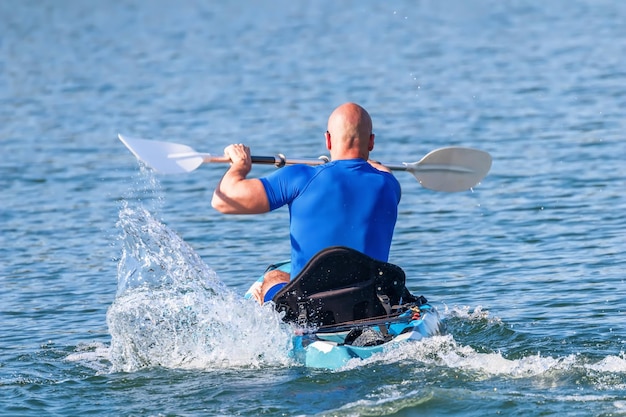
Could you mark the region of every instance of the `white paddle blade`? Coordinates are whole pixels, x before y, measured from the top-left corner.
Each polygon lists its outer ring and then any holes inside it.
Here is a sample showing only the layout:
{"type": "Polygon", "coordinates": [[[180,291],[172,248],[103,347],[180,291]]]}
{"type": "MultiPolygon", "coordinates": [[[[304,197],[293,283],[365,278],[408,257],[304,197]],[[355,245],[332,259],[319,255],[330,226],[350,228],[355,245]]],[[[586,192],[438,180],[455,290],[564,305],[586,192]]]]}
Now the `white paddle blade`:
{"type": "Polygon", "coordinates": [[[423,187],[431,190],[449,192],[455,192],[467,190],[475,186],[484,178],[491,168],[492,159],[489,153],[475,149],[459,147],[448,147],[432,151],[418,162],[410,164],[406,162],[407,170],[412,173],[423,187]]]}
{"type": "Polygon", "coordinates": [[[196,169],[203,163],[205,155],[198,153],[189,146],[175,143],[157,141],[135,138],[124,137],[118,133],[119,140],[135,155],[135,157],[157,172],[165,174],[174,174],[191,172],[196,169]]]}

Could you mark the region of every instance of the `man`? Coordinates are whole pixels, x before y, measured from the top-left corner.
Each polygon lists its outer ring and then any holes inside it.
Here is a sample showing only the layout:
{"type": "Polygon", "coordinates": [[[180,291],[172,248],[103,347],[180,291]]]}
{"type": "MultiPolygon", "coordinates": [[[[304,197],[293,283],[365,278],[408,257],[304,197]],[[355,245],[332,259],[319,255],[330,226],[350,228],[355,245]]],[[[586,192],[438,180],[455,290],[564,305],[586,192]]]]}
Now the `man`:
{"type": "MultiPolygon", "coordinates": [[[[282,168],[268,176],[258,179],[246,179],[251,169],[250,148],[241,144],[230,145],[225,150],[225,156],[230,158],[232,164],[215,189],[212,200],[212,206],[221,213],[236,214],[249,214],[264,213],[288,204],[290,211],[291,262],[291,277],[295,277],[314,254],[327,247],[339,245],[351,247],[381,261],[387,261],[397,216],[397,208],[401,195],[400,184],[387,168],[369,159],[369,153],[373,150],[375,136],[372,132],[372,121],[366,110],[355,103],[345,103],[334,110],[328,119],[328,129],[325,134],[326,146],[330,152],[331,162],[318,166],[294,165],[282,168]]],[[[289,274],[278,270],[268,271],[254,297],[261,303],[269,301],[278,290],[290,280],[289,274]]]]}

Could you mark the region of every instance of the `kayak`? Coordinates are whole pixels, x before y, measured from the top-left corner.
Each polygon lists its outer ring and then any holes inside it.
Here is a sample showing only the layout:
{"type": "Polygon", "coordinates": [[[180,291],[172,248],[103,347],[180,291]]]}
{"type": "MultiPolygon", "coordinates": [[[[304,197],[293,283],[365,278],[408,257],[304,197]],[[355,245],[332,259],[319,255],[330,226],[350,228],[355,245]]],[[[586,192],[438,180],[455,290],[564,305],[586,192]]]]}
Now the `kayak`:
{"type": "MultiPolygon", "coordinates": [[[[275,309],[283,314],[283,320],[293,325],[294,331],[292,356],[306,367],[330,369],[341,368],[354,359],[366,359],[377,353],[389,350],[401,343],[421,340],[441,333],[443,326],[436,309],[423,297],[411,294],[405,286],[406,277],[404,271],[396,265],[376,260],[356,250],[341,246],[336,246],[322,250],[312,258],[298,275],[276,293],[270,302],[274,303],[275,309]]],[[[270,266],[266,271],[277,269],[290,273],[290,261],[284,261],[270,266]]],[[[263,280],[262,275],[244,295],[249,299],[263,280]]]]}
{"type": "Polygon", "coordinates": [[[296,359],[307,367],[333,369],[341,368],[354,359],[366,359],[377,353],[385,352],[403,342],[423,340],[423,338],[440,334],[442,326],[436,311],[429,303],[418,306],[413,306],[405,311],[394,320],[374,321],[348,327],[342,330],[320,329],[314,332],[295,336],[293,340],[293,355],[296,359]]]}

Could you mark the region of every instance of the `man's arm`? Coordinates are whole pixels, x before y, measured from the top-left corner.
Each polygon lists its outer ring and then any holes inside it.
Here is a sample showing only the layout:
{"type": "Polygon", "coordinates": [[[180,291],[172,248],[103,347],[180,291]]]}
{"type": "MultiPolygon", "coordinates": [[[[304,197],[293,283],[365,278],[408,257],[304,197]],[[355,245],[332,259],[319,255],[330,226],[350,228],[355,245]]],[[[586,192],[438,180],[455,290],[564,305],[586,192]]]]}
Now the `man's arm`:
{"type": "Polygon", "coordinates": [[[240,144],[228,146],[225,150],[225,155],[231,159],[231,166],[217,185],[212,198],[211,206],[220,212],[227,214],[254,214],[269,212],[269,202],[262,182],[258,179],[245,179],[250,171],[252,166],[249,147],[240,144]]]}

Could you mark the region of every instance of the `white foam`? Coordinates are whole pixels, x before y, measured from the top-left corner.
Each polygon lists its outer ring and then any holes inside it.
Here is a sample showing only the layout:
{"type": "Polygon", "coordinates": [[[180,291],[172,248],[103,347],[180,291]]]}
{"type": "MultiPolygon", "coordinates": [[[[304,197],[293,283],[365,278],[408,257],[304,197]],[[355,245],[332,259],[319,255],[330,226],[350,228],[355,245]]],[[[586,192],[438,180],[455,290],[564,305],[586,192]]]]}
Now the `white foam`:
{"type": "Polygon", "coordinates": [[[626,355],[623,351],[620,356],[608,356],[604,358],[600,361],[594,364],[586,365],[586,368],[591,370],[609,373],[626,373],[626,355]]]}
{"type": "Polygon", "coordinates": [[[422,364],[460,370],[472,374],[478,381],[496,376],[504,376],[512,378],[523,378],[543,375],[556,370],[567,370],[576,365],[577,359],[575,355],[558,358],[548,356],[532,355],[518,359],[508,359],[498,352],[488,353],[478,352],[470,346],[459,345],[450,334],[425,338],[418,342],[400,344],[382,353],[363,361],[354,360],[349,362],[343,370],[351,369],[368,363],[385,362],[408,361],[422,364]]]}
{"type": "Polygon", "coordinates": [[[472,309],[471,307],[467,306],[455,306],[450,308],[446,305],[443,312],[443,316],[447,318],[457,318],[466,321],[472,322],[477,321],[481,321],[486,320],[491,323],[502,323],[500,318],[491,316],[489,310],[483,310],[482,306],[477,306],[472,309]]]}
{"type": "Polygon", "coordinates": [[[109,353],[111,348],[103,343],[94,342],[92,343],[81,343],[76,347],[74,352],[68,355],[65,359],[66,361],[79,363],[84,366],[95,370],[99,374],[106,373],[110,370],[109,353]]]}

